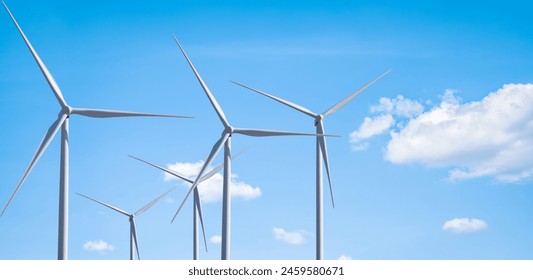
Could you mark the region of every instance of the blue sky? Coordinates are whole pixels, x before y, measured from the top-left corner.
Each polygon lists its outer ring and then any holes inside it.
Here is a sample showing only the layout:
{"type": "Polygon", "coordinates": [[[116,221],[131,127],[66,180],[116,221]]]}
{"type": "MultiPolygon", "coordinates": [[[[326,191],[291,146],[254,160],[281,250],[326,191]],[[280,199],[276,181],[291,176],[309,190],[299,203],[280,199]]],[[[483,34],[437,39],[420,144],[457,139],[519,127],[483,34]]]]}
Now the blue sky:
{"type": "MultiPolygon", "coordinates": [[[[162,173],[126,156],[130,154],[193,174],[218,138],[223,127],[171,36],[176,34],[234,126],[314,132],[311,118],[228,82],[236,80],[300,104],[320,113],[389,68],[394,70],[325,122],[326,132],[342,137],[327,139],[336,205],[333,210],[325,192],[325,259],[533,259],[532,167],[533,91],[531,5],[523,1],[487,2],[465,1],[371,1],[157,1],[15,1],[6,2],[57,81],[71,106],[189,115],[196,119],[89,119],[74,115],[70,122],[70,259],[128,259],[128,219],[73,193],[79,192],[134,212],[173,186],[180,186],[165,199],[137,219],[141,258],[146,259],[191,259],[191,202],[171,225],[169,221],[188,189],[181,182],[166,179],[162,173]]],[[[233,162],[234,180],[240,189],[232,202],[232,259],[314,259],[314,139],[302,137],[252,138],[235,135],[232,150],[250,149],[233,162]]],[[[0,94],[2,141],[0,148],[0,201],[6,203],[47,129],[54,120],[60,107],[5,10],[0,13],[0,94]]],[[[60,142],[55,138],[0,221],[0,259],[56,259],[57,213],[60,142]]],[[[221,204],[216,194],[218,176],[203,191],[207,236],[215,241],[220,233],[221,204]]],[[[208,253],[201,252],[202,259],[219,259],[221,245],[210,241],[208,253]]],[[[220,155],[213,165],[222,163],[220,155]]]]}

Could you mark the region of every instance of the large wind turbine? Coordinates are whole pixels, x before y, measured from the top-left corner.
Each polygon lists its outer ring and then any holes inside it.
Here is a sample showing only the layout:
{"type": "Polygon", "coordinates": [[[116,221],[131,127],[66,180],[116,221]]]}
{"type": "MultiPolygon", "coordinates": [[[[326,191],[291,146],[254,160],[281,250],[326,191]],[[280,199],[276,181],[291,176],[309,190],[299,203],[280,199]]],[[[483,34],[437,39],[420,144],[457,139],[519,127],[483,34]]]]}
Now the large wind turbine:
{"type": "Polygon", "coordinates": [[[86,117],[97,118],[132,117],[175,117],[184,118],[180,116],[120,111],[96,109],[76,108],[69,106],[65,100],[58,85],[52,75],[35,50],[10,11],[6,4],[2,1],[4,6],[14,23],[47,81],[61,107],[56,121],[51,125],[38,147],[29,165],[3,210],[0,216],[4,214],[22,185],[33,168],[49,145],[61,126],[61,147],[60,170],[59,218],[58,233],[58,260],[68,259],[68,200],[69,182],[68,178],[69,160],[69,119],[71,115],[81,115],[86,117]]]}
{"type": "MultiPolygon", "coordinates": [[[[200,197],[199,193],[198,188],[194,188],[193,207],[193,260],[199,260],[198,223],[198,215],[199,215],[201,224],[204,242],[204,245],[207,252],[207,243],[203,218],[200,197]]],[[[139,158],[134,156],[129,156],[165,172],[192,184],[195,182],[184,175],[178,172],[158,165],[139,158]]],[[[199,183],[201,183],[210,178],[219,172],[223,167],[223,163],[215,168],[205,175],[200,178],[199,183]]],[[[242,152],[240,152],[231,158],[234,159],[242,152]]]]}
{"type": "Polygon", "coordinates": [[[231,165],[231,138],[233,134],[239,134],[256,137],[271,136],[285,136],[294,135],[317,136],[314,134],[268,130],[241,128],[236,128],[231,126],[218,102],[198,72],[181,45],[175,36],[174,37],[176,42],[207,96],[212,106],[216,112],[224,128],[219,139],[214,145],[192,186],[185,198],[176,212],[172,220],[173,221],[194,189],[196,188],[205,170],[219,152],[224,144],[224,163],[223,186],[223,197],[222,228],[221,259],[226,260],[230,259],[230,225],[231,197],[230,193],[231,165]]]}
{"type": "Polygon", "coordinates": [[[122,214],[127,216],[129,218],[130,226],[130,260],[134,260],[134,249],[138,260],[140,260],[140,257],[138,243],[136,226],[135,222],[135,218],[145,212],[154,205],[162,198],[177,187],[174,187],[161,195],[144,206],[140,209],[133,213],[129,213],[117,207],[95,199],[79,193],[75,193],[88,199],[107,207],[122,214]]]}
{"type": "MultiPolygon", "coordinates": [[[[316,139],[316,259],[319,260],[323,259],[323,175],[323,162],[325,166],[333,208],[335,206],[331,181],[326,141],[325,136],[317,136],[316,139]]],[[[324,118],[338,111],[352,100],[363,91],[377,81],[390,72],[390,69],[367,84],[328,109],[321,114],[317,114],[302,106],[254,88],[236,82],[232,82],[241,86],[261,94],[303,113],[313,118],[317,134],[324,134],[324,126],[323,122],[324,118]]]]}

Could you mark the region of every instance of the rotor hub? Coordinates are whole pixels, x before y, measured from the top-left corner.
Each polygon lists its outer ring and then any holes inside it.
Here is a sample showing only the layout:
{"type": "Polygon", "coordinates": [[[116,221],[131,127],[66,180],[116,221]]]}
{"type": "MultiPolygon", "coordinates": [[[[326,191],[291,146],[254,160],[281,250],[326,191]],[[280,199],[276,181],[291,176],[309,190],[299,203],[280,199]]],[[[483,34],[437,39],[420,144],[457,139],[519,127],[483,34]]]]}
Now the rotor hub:
{"type": "Polygon", "coordinates": [[[71,115],[73,110],[72,107],[71,107],[67,105],[68,106],[63,107],[60,113],[60,114],[64,114],[68,116],[70,116],[71,115]]]}

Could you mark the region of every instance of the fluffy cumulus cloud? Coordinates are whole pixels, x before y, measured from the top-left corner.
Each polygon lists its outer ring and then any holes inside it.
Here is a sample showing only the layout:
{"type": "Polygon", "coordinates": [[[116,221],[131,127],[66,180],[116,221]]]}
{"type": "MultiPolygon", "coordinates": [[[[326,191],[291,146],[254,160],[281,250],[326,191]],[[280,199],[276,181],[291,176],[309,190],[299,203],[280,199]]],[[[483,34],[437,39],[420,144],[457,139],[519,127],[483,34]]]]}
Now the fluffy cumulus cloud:
{"type": "Polygon", "coordinates": [[[88,251],[95,251],[101,253],[99,254],[104,254],[108,251],[112,251],[115,249],[114,246],[102,240],[99,240],[95,241],[88,241],[83,244],[83,248],[88,251]]]}
{"type": "Polygon", "coordinates": [[[285,229],[277,227],[274,227],[273,230],[274,235],[276,239],[289,244],[294,245],[300,245],[304,244],[306,240],[305,239],[302,231],[298,231],[290,232],[285,230],[285,229]]]}
{"type": "Polygon", "coordinates": [[[453,180],[459,180],[485,176],[490,176],[505,182],[515,182],[533,177],[533,157],[529,156],[533,153],[533,84],[507,84],[500,89],[489,94],[481,100],[467,103],[462,103],[460,98],[455,96],[456,92],[448,89],[443,96],[440,104],[410,120],[397,131],[391,131],[391,139],[386,147],[385,158],[391,162],[400,164],[413,163],[420,163],[428,166],[445,167],[452,167],[448,177],[453,180]]]}
{"type": "MultiPolygon", "coordinates": [[[[198,188],[202,202],[209,202],[220,201],[222,197],[223,187],[223,176],[218,173],[199,184],[198,188]]],[[[262,194],[260,187],[254,187],[246,183],[237,180],[237,174],[231,174],[231,195],[235,198],[250,199],[259,198],[262,194]]],[[[192,180],[195,180],[197,175],[203,165],[203,161],[192,163],[184,163],[180,162],[168,165],[168,168],[179,173],[192,180]]],[[[191,184],[164,172],[165,180],[178,180],[182,181],[184,186],[190,187],[191,184]]],[[[211,166],[206,173],[213,169],[211,166]]]]}
{"type": "Polygon", "coordinates": [[[215,235],[213,236],[208,240],[212,243],[215,244],[220,244],[222,240],[222,237],[219,235],[215,235]]]}
{"type": "Polygon", "coordinates": [[[350,134],[350,141],[353,151],[359,151],[367,149],[368,145],[367,140],[373,137],[390,131],[396,123],[395,118],[411,118],[422,113],[424,109],[420,103],[416,101],[404,98],[404,97],[400,95],[395,98],[381,98],[378,105],[372,106],[370,109],[370,113],[377,114],[376,116],[366,117],[358,129],[350,134]]]}
{"type": "Polygon", "coordinates": [[[445,222],[441,229],[455,233],[471,233],[481,231],[486,229],[489,227],[485,221],[478,219],[460,218],[456,218],[445,222]]]}

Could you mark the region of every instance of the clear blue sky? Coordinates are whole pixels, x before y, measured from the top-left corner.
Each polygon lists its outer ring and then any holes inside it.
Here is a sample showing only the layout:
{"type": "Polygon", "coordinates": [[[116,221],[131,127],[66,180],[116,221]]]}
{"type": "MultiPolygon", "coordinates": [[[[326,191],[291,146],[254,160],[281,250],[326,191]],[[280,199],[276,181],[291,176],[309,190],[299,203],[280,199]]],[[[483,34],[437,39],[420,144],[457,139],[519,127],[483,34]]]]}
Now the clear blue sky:
{"type": "MultiPolygon", "coordinates": [[[[326,132],[342,137],[327,139],[337,208],[331,209],[329,193],[325,192],[325,258],[330,259],[533,259],[533,186],[533,137],[533,34],[532,5],[524,1],[408,1],[212,1],[10,1],[6,2],[55,78],[70,106],[188,115],[196,119],[91,119],[71,116],[70,231],[70,259],[127,259],[129,255],[129,227],[127,218],[74,194],[80,192],[133,212],[173,186],[180,187],[137,219],[140,251],[142,259],[191,259],[191,202],[172,224],[170,220],[188,188],[179,181],[166,180],[162,173],[126,156],[132,154],[162,165],[174,165],[191,174],[221,134],[221,124],[171,36],[176,34],[234,126],[314,132],[311,118],[228,82],[234,80],[262,89],[320,113],[389,68],[394,70],[325,122],[326,132]]],[[[314,139],[301,137],[253,138],[233,136],[233,150],[250,149],[232,164],[240,196],[233,199],[232,259],[314,259],[314,139]]],[[[44,134],[61,109],[7,13],[2,9],[0,16],[0,106],[2,137],[0,148],[0,203],[4,206],[23,173],[44,134]]],[[[59,141],[55,138],[0,221],[0,259],[56,259],[59,162],[59,141]]],[[[216,194],[217,177],[204,192],[204,211],[208,239],[220,234],[221,204],[216,194]]],[[[201,252],[202,259],[219,259],[220,244],[209,242],[209,253],[201,252]]],[[[213,165],[222,163],[220,155],[213,165]]]]}

